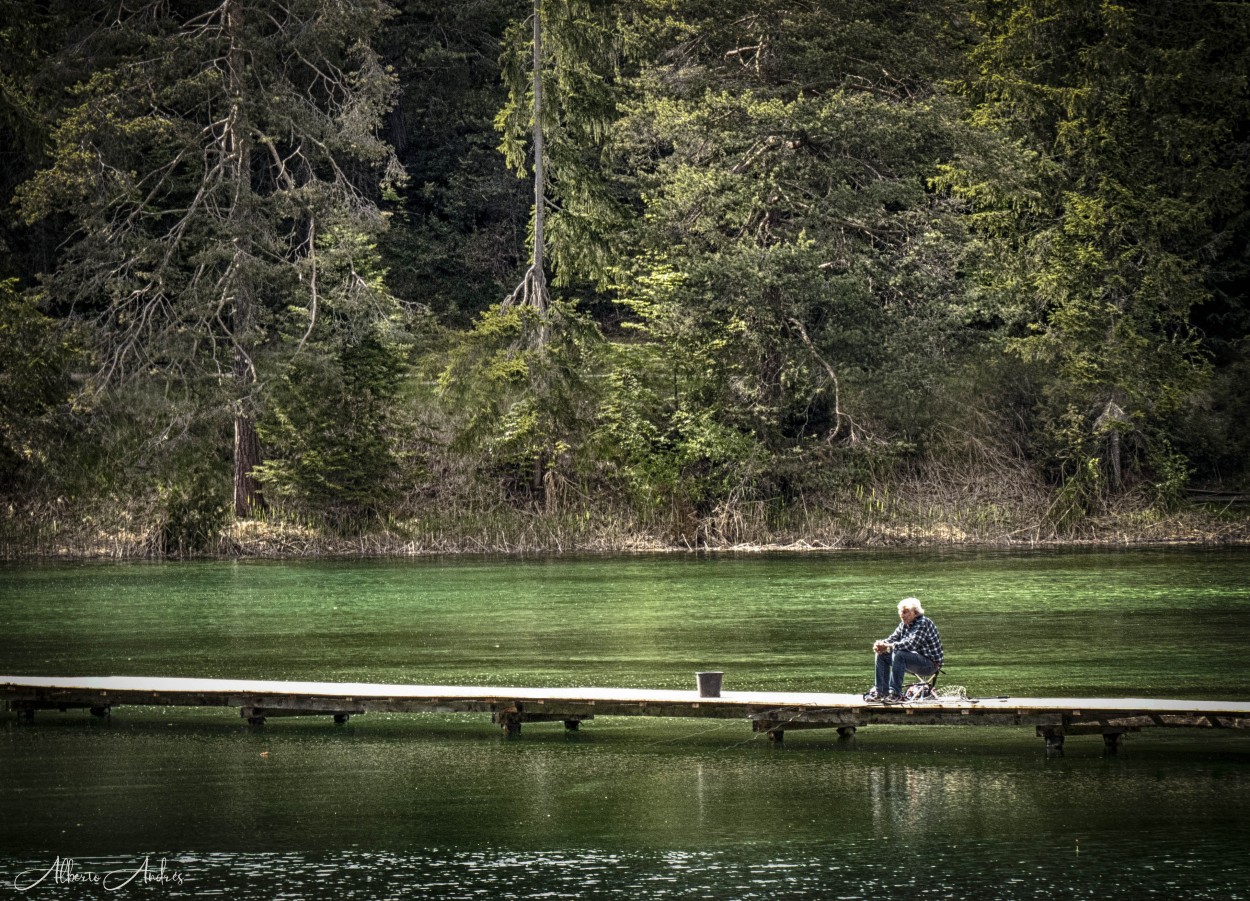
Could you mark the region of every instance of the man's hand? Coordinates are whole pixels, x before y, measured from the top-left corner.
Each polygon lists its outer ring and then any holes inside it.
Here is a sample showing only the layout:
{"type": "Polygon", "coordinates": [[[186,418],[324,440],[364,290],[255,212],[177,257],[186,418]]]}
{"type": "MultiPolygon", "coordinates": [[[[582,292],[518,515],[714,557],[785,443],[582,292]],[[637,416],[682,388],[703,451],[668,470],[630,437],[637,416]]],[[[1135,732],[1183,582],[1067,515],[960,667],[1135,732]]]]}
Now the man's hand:
{"type": "Polygon", "coordinates": [[[883,640],[877,640],[874,644],[873,648],[875,653],[878,655],[884,654],[890,650],[889,644],[883,640]]]}

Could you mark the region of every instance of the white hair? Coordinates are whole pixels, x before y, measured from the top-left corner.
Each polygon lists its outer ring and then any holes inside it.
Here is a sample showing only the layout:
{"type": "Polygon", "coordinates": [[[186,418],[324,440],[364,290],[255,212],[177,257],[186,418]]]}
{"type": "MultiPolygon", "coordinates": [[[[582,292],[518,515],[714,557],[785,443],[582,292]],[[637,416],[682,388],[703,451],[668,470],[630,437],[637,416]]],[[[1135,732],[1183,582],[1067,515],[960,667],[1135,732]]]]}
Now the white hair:
{"type": "Polygon", "coordinates": [[[924,615],[924,610],[919,600],[914,597],[907,597],[900,601],[898,605],[898,611],[900,616],[904,610],[909,608],[914,610],[919,615],[924,615]]]}

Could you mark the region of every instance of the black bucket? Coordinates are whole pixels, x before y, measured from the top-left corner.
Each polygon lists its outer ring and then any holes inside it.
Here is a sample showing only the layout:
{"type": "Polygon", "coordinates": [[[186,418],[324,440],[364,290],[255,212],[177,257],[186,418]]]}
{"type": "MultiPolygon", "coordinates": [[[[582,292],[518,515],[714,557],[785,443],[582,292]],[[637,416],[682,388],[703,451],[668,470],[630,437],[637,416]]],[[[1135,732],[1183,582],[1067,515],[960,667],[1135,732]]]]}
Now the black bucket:
{"type": "Polygon", "coordinates": [[[719,671],[709,671],[707,672],[696,672],[699,696],[703,697],[720,697],[722,684],[723,672],[719,671]]]}

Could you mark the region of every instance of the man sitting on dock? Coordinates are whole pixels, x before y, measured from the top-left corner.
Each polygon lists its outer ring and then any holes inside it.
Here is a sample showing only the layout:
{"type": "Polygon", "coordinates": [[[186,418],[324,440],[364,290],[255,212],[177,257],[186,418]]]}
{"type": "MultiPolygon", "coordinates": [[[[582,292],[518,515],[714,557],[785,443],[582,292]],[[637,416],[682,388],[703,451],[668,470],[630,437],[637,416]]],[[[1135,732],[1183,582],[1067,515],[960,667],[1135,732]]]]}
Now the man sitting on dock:
{"type": "Polygon", "coordinates": [[[889,704],[903,702],[903,683],[906,673],[912,673],[924,678],[934,675],[942,667],[943,653],[939,632],[933,621],[926,616],[918,599],[909,596],[898,603],[898,611],[901,622],[891,635],[874,643],[876,658],[875,686],[863,696],[866,701],[875,701],[889,704]]]}

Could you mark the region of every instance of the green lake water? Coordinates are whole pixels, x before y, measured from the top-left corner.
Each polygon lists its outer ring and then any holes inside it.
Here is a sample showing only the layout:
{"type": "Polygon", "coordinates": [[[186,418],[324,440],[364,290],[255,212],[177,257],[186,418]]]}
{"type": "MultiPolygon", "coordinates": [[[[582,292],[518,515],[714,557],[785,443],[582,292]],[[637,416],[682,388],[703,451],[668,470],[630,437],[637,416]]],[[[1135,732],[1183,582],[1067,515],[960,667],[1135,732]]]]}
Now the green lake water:
{"type": "MultiPolygon", "coordinates": [[[[1119,754],[1108,757],[1098,736],[1069,738],[1063,758],[1048,758],[1030,728],[871,727],[844,741],[832,730],[792,732],[776,747],[741,721],[603,718],[567,734],[560,724],[527,724],[518,739],[506,739],[485,715],[366,715],[336,727],[328,718],[276,720],[251,728],[232,710],[120,708],[104,721],[80,711],[40,713],[32,725],[0,711],[0,897],[481,898],[1250,898],[1250,733],[1159,730],[1127,736],[1119,754]],[[78,881],[49,872],[59,857],[78,881]]],[[[892,630],[900,597],[918,595],[942,631],[950,683],[972,696],[1131,696],[1250,700],[1250,548],[1001,553],[974,552],[301,563],[61,564],[0,566],[0,674],[172,676],[499,685],[693,688],[696,669],[723,669],[726,690],[863,691],[871,680],[871,642],[892,630]]]]}

